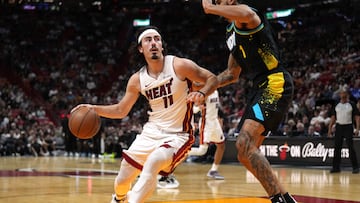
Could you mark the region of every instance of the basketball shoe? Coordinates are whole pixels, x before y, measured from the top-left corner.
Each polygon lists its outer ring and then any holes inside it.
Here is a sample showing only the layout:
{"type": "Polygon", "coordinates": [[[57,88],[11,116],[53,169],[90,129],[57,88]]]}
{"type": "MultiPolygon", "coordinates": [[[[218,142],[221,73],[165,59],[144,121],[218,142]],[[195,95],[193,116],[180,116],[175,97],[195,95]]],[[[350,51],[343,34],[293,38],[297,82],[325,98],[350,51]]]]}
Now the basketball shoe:
{"type": "Polygon", "coordinates": [[[120,200],[117,199],[115,193],[114,195],[113,193],[112,198],[110,203],[127,203],[128,202],[126,198],[126,197],[120,200]]]}
{"type": "Polygon", "coordinates": [[[161,176],[158,180],[157,184],[157,188],[166,189],[173,189],[178,188],[180,184],[177,180],[173,174],[171,174],[167,176],[161,176]]]}
{"type": "Polygon", "coordinates": [[[208,177],[216,180],[224,180],[224,176],[220,175],[218,171],[212,170],[210,170],[207,174],[208,177]]]}

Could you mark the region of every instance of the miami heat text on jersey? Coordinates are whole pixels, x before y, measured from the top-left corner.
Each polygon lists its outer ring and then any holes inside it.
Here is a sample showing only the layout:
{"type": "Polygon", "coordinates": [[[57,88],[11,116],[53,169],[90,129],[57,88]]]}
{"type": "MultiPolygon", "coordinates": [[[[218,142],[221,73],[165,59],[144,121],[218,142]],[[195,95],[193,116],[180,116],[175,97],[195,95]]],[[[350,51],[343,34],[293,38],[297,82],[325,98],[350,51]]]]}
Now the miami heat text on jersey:
{"type": "Polygon", "coordinates": [[[145,90],[145,94],[148,99],[151,100],[159,98],[162,98],[164,101],[164,108],[167,108],[168,106],[173,104],[173,98],[171,88],[173,78],[169,78],[167,82],[165,84],[152,88],[148,90],[145,90]]]}
{"type": "Polygon", "coordinates": [[[161,129],[166,129],[167,132],[187,132],[191,129],[190,120],[192,116],[192,105],[185,101],[191,86],[191,81],[187,80],[180,80],[175,73],[173,65],[174,56],[170,55],[165,56],[164,68],[157,78],[151,77],[144,66],[140,71],[140,78],[141,92],[149,101],[151,111],[148,112],[149,116],[149,122],[161,129]]]}

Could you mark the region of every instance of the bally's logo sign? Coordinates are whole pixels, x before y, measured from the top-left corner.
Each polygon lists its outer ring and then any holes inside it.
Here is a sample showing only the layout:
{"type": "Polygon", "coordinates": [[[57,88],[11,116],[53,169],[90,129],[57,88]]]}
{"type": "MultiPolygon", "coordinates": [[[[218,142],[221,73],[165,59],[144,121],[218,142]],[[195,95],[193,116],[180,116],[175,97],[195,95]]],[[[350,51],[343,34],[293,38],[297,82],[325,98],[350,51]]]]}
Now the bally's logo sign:
{"type": "MultiPolygon", "coordinates": [[[[321,159],[322,162],[324,162],[330,157],[332,158],[334,155],[334,148],[325,146],[323,143],[319,143],[307,142],[303,145],[290,145],[286,142],[282,145],[278,145],[274,144],[270,145],[261,145],[260,147],[260,151],[267,157],[277,157],[281,160],[285,160],[288,158],[296,158],[300,159],[313,158],[317,158],[321,159]]],[[[348,148],[343,148],[341,154],[342,158],[349,158],[349,152],[348,148]]]]}

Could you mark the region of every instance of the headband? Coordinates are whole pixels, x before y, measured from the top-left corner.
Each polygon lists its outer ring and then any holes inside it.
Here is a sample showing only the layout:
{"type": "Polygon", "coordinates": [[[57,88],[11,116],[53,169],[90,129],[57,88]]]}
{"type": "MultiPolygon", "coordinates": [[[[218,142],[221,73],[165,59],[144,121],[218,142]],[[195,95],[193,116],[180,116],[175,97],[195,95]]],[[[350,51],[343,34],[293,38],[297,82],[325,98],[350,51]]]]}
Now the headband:
{"type": "Polygon", "coordinates": [[[138,43],[139,45],[141,41],[144,36],[150,33],[155,33],[161,36],[157,30],[150,28],[151,29],[147,29],[140,34],[138,38],[138,43]]]}

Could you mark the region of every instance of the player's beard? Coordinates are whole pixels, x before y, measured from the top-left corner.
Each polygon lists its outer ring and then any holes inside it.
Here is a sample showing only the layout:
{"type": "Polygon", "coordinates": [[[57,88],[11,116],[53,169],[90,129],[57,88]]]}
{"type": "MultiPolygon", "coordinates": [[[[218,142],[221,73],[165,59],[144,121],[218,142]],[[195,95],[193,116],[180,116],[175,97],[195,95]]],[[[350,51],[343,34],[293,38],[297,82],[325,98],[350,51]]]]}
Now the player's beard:
{"type": "Polygon", "coordinates": [[[159,59],[160,57],[155,53],[153,53],[151,57],[151,59],[159,59]]]}

